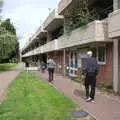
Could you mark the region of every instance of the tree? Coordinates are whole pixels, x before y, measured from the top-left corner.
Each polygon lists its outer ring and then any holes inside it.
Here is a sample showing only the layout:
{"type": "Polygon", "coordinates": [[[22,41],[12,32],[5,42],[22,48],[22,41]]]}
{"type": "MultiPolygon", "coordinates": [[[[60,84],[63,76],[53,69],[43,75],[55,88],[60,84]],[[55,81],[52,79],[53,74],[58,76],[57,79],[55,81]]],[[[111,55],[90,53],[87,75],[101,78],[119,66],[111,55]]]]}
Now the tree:
{"type": "Polygon", "coordinates": [[[3,21],[0,26],[0,61],[3,62],[8,62],[10,59],[15,58],[17,59],[19,55],[19,44],[18,39],[16,35],[16,30],[12,23],[11,24],[10,19],[6,19],[8,20],[3,21]]]}
{"type": "Polygon", "coordinates": [[[0,60],[9,59],[10,56],[12,51],[15,49],[16,41],[15,42],[16,36],[9,33],[5,28],[1,27],[0,32],[0,60]]]}
{"type": "Polygon", "coordinates": [[[16,31],[14,27],[9,18],[7,19],[1,23],[1,27],[3,27],[12,34],[16,35],[16,31]]]}
{"type": "MultiPolygon", "coordinates": [[[[7,19],[4,21],[1,20],[1,14],[0,17],[0,62],[7,61],[8,63],[9,59],[11,59],[13,57],[19,58],[16,56],[19,56],[19,44],[16,34],[16,30],[12,23],[11,24],[10,19],[7,19]]],[[[0,0],[0,14],[3,6],[3,0],[0,0]]]]}

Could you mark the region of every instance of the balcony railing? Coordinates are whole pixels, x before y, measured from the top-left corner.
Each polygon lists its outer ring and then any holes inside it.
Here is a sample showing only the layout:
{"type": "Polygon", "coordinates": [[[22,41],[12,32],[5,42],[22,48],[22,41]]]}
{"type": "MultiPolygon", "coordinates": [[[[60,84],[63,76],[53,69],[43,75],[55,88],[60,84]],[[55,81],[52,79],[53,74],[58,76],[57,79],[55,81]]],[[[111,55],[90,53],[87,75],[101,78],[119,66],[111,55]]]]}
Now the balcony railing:
{"type": "Polygon", "coordinates": [[[109,14],[108,24],[109,28],[109,37],[111,38],[120,37],[120,9],[118,10],[117,10],[109,14]]]}

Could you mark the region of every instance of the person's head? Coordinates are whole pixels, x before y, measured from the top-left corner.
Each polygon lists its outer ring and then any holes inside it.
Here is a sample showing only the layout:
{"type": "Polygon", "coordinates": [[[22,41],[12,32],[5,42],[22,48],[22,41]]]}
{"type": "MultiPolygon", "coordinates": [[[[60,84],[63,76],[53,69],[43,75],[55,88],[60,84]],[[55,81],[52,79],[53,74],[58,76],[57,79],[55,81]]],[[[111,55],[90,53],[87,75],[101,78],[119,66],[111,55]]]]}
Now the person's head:
{"type": "Polygon", "coordinates": [[[49,54],[48,59],[52,59],[52,55],[51,57],[49,54]]]}
{"type": "Polygon", "coordinates": [[[87,56],[92,57],[93,53],[92,51],[88,51],[87,54],[87,56]]]}

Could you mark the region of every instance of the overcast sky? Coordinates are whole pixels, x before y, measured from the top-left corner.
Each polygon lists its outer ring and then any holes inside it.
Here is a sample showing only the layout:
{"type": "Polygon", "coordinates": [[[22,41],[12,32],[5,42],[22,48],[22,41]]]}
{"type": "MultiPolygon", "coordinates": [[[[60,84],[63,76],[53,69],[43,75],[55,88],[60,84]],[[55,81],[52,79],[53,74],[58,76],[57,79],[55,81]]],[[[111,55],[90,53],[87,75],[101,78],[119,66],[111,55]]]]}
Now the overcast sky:
{"type": "Polygon", "coordinates": [[[4,0],[4,5],[2,13],[4,19],[6,18],[10,18],[12,22],[15,26],[17,30],[18,37],[20,38],[20,48],[22,48],[30,36],[32,36],[33,32],[34,34],[35,32],[40,25],[45,19],[49,14],[49,7],[51,10],[57,7],[59,0],[4,0]]]}

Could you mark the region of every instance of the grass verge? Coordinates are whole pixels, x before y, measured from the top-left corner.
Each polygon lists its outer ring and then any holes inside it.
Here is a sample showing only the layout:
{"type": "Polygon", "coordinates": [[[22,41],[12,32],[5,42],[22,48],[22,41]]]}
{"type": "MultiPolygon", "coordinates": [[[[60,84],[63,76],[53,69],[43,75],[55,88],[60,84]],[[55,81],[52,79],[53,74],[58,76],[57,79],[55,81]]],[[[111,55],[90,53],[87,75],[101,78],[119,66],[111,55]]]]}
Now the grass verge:
{"type": "Polygon", "coordinates": [[[38,77],[37,77],[32,73],[26,72],[24,71],[17,77],[15,81],[12,82],[7,91],[7,95],[5,99],[1,105],[0,106],[0,120],[70,120],[72,119],[70,113],[70,111],[74,109],[76,107],[75,103],[60,93],[54,88],[47,83],[43,81],[40,81],[38,77]]]}
{"type": "Polygon", "coordinates": [[[7,71],[15,67],[16,67],[17,64],[15,63],[4,63],[0,64],[0,71],[7,71]]]}

